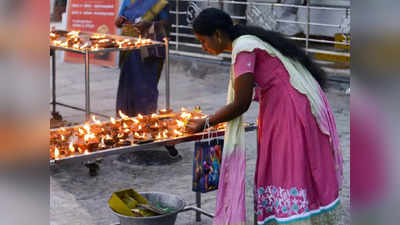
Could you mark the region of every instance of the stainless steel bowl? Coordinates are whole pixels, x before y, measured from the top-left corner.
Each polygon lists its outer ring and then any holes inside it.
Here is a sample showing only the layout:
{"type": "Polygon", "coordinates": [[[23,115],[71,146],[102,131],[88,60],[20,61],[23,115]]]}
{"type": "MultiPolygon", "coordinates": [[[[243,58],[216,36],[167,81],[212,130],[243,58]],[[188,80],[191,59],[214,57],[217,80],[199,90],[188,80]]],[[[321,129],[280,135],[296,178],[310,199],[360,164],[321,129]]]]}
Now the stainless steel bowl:
{"type": "Polygon", "coordinates": [[[164,207],[168,207],[174,210],[172,212],[164,215],[149,217],[139,217],[127,216],[117,213],[111,209],[114,215],[120,218],[120,225],[174,225],[176,220],[177,214],[184,209],[185,205],[184,200],[177,196],[165,193],[155,192],[140,192],[141,195],[154,204],[158,204],[164,207]]]}

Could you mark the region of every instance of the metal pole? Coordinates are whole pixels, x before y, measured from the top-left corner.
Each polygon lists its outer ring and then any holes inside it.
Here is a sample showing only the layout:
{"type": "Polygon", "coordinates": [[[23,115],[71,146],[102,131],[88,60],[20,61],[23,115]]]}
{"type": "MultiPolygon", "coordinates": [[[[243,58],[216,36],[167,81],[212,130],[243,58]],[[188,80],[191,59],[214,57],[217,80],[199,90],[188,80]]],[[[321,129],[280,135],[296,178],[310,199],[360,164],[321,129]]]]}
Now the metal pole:
{"type": "Polygon", "coordinates": [[[52,115],[54,115],[56,111],[56,63],[55,50],[53,49],[54,50],[50,50],[52,54],[52,115]]]}
{"type": "Polygon", "coordinates": [[[166,59],[165,77],[165,81],[166,97],[166,109],[170,109],[170,81],[169,64],[169,43],[168,38],[165,38],[164,41],[165,41],[166,59]]]}
{"type": "MultiPolygon", "coordinates": [[[[200,209],[201,209],[201,194],[200,192],[196,192],[196,207],[200,209]]],[[[201,212],[197,211],[196,212],[196,222],[200,222],[201,220],[201,212]]]]}
{"type": "Polygon", "coordinates": [[[175,8],[176,16],[175,20],[176,19],[175,23],[176,27],[176,41],[175,39],[176,43],[175,48],[177,51],[179,47],[179,0],[176,0],[176,4],[175,8]]]}
{"type": "Polygon", "coordinates": [[[90,118],[90,86],[89,81],[90,83],[89,72],[89,51],[86,47],[85,52],[85,106],[86,116],[86,120],[87,122],[90,118]]]}
{"type": "Polygon", "coordinates": [[[306,32],[306,54],[308,54],[309,44],[310,27],[310,8],[309,1],[306,1],[307,9],[307,17],[306,32]]]}

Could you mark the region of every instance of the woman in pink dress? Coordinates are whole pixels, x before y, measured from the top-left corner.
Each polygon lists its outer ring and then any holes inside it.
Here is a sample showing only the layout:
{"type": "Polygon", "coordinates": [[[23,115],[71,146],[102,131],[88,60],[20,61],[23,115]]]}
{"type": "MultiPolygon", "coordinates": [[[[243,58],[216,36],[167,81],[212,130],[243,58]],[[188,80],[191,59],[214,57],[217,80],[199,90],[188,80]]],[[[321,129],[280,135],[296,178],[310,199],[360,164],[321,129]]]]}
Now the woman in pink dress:
{"type": "MultiPolygon", "coordinates": [[[[231,120],[240,116],[247,111],[252,100],[254,87],[260,105],[258,123],[258,144],[254,194],[255,224],[321,224],[328,225],[337,223],[337,213],[339,202],[339,188],[341,184],[342,162],[335,122],[326,97],[321,87],[324,87],[325,75],[300,48],[277,33],[257,27],[234,25],[229,15],[218,9],[209,8],[202,11],[195,20],[193,26],[194,32],[204,49],[211,54],[217,55],[225,51],[232,52],[232,71],[234,79],[234,101],[208,117],[208,122],[212,125],[231,120]]],[[[205,119],[200,120],[191,120],[187,128],[193,132],[203,130],[205,119]]],[[[216,211],[216,217],[230,217],[222,212],[216,211]]],[[[246,220],[238,222],[227,222],[231,224],[244,224],[246,220]]],[[[214,225],[222,224],[215,219],[214,225]]]]}

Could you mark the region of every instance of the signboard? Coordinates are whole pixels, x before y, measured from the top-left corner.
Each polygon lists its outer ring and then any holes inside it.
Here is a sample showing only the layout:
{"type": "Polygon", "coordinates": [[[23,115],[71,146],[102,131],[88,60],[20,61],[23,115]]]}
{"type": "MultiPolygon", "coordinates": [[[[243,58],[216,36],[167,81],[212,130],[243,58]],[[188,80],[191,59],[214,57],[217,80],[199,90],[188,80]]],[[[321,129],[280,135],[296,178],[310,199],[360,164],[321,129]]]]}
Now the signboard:
{"type": "MultiPolygon", "coordinates": [[[[69,31],[73,30],[112,34],[116,34],[117,29],[114,24],[115,18],[117,17],[119,8],[119,0],[69,0],[68,3],[67,28],[69,31]]],[[[90,63],[106,66],[116,66],[116,52],[100,52],[95,54],[90,54],[90,63]]],[[[84,56],[81,54],[66,52],[64,60],[67,62],[84,63],[84,56]]]]}

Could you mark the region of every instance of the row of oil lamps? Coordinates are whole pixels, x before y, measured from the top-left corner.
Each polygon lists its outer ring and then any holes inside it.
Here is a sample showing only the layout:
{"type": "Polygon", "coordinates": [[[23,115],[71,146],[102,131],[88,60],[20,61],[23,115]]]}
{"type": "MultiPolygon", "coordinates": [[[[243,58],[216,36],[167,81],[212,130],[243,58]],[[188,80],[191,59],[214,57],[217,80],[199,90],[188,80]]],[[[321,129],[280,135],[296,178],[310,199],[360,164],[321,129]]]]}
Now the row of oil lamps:
{"type": "Polygon", "coordinates": [[[131,39],[126,39],[118,40],[111,38],[107,38],[106,34],[99,34],[95,33],[90,36],[89,41],[85,41],[80,35],[80,31],[71,31],[67,33],[63,33],[54,31],[50,31],[49,36],[50,43],[55,46],[67,48],[71,48],[75,50],[83,50],[88,49],[93,51],[106,48],[121,48],[134,47],[139,48],[143,46],[150,45],[152,44],[152,40],[148,39],[142,39],[140,36],[137,40],[131,39]]]}
{"type": "Polygon", "coordinates": [[[102,122],[98,120],[93,115],[91,121],[81,126],[57,129],[50,132],[50,159],[57,160],[63,158],[81,154],[89,154],[93,152],[112,148],[168,139],[185,136],[185,126],[188,120],[192,118],[194,119],[206,117],[200,110],[189,111],[183,108],[178,112],[172,112],[172,110],[161,110],[157,113],[149,115],[142,115],[140,114],[135,117],[129,117],[120,111],[119,112],[120,119],[117,120],[111,117],[109,121],[102,122]]]}

